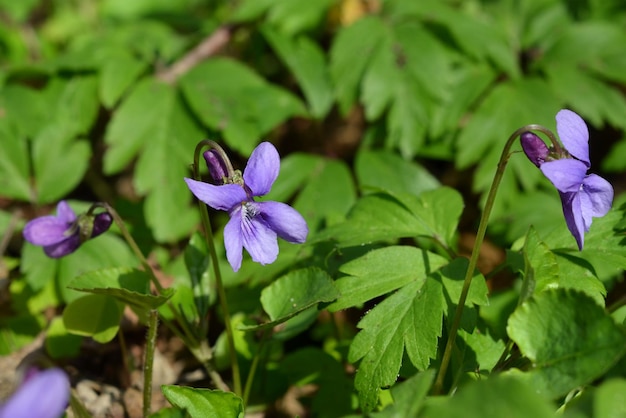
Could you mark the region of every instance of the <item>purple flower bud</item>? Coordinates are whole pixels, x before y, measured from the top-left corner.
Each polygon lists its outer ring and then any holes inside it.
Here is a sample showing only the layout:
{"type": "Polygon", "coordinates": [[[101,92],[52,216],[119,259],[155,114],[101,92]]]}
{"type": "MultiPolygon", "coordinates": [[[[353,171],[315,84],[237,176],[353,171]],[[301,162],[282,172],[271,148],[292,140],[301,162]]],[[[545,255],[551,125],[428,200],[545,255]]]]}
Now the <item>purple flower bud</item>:
{"type": "Polygon", "coordinates": [[[211,149],[204,152],[203,155],[212,178],[216,184],[220,185],[225,183],[224,179],[228,177],[227,169],[223,160],[220,154],[215,150],[211,149]]]}
{"type": "Polygon", "coordinates": [[[521,136],[521,144],[524,151],[529,160],[538,167],[545,162],[549,154],[549,150],[546,144],[539,137],[534,134],[530,132],[524,132],[521,136]]]}
{"type": "Polygon", "coordinates": [[[96,215],[94,220],[93,227],[91,235],[91,238],[97,237],[99,235],[105,232],[109,229],[112,224],[113,220],[112,216],[108,212],[104,212],[96,215]]]}
{"type": "Polygon", "coordinates": [[[107,230],[112,225],[112,216],[107,212],[94,215],[83,214],[77,217],[66,201],[61,201],[57,206],[57,215],[36,218],[27,223],[23,231],[24,238],[29,242],[35,245],[42,246],[46,255],[52,258],[59,258],[70,254],[77,250],[82,242],[101,234],[107,230]]]}

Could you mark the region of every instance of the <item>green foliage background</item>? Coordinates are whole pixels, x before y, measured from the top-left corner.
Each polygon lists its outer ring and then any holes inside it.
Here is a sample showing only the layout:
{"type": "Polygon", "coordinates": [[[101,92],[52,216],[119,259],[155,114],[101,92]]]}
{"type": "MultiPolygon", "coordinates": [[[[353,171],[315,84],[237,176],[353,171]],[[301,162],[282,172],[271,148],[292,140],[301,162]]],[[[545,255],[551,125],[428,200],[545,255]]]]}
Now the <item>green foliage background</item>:
{"type": "MultiPolygon", "coordinates": [[[[423,407],[424,416],[451,416],[468,408],[425,399],[432,376],[422,373],[380,394],[378,390],[439,362],[437,343],[459,292],[464,266],[448,258],[464,251],[461,232],[473,232],[506,138],[517,128],[533,122],[555,130],[554,116],[561,107],[577,111],[590,126],[592,171],[606,176],[616,188],[616,208],[588,234],[586,251],[578,253],[566,229],[558,196],[541,173],[521,155],[511,157],[491,218],[489,238],[507,252],[506,265],[514,272],[534,278],[535,304],[550,313],[551,302],[566,306],[564,318],[556,318],[552,330],[564,329],[576,319],[575,306],[586,306],[593,314],[573,338],[584,339],[585,327],[605,326],[607,341],[563,347],[564,353],[543,352],[536,345],[546,335],[525,324],[543,325],[536,311],[517,310],[506,328],[507,309],[488,299],[482,275],[470,293],[468,308],[490,328],[489,341],[466,335],[463,343],[503,351],[503,341],[495,337],[508,334],[538,369],[524,378],[545,389],[552,400],[608,371],[623,354],[623,326],[618,329],[600,307],[626,267],[623,237],[623,174],[626,169],[626,4],[619,0],[440,1],[374,0],[176,0],[0,0],[0,231],[19,231],[29,218],[50,213],[57,201],[68,198],[75,209],[84,210],[91,201],[108,201],[121,213],[140,246],[174,283],[174,299],[192,316],[210,309],[191,301],[195,299],[216,300],[197,284],[206,279],[206,249],[195,234],[200,218],[182,177],[189,176],[195,144],[206,137],[222,143],[243,167],[251,151],[262,139],[275,143],[283,157],[280,176],[267,199],[288,201],[305,216],[312,233],[303,248],[282,244],[278,262],[265,268],[246,260],[236,276],[220,255],[235,312],[254,313],[260,300],[270,320],[265,327],[285,322],[284,341],[301,332],[315,322],[317,303],[333,312],[385,299],[330,349],[303,348],[325,366],[340,390],[318,392],[323,401],[344,394],[335,411],[320,401],[310,406],[322,417],[351,413],[351,385],[355,384],[362,410],[374,410],[384,395],[397,402],[372,416],[406,416],[423,407]],[[558,361],[569,350],[594,351],[606,343],[611,361],[589,360],[590,372],[558,361]],[[308,310],[282,307],[286,294],[300,291],[293,278],[324,289],[301,297],[308,310]],[[363,365],[347,390],[336,358],[363,365]],[[580,374],[569,381],[560,378],[574,370],[580,374]]],[[[42,313],[48,307],[81,305],[75,278],[86,288],[90,270],[138,265],[117,234],[107,234],[60,261],[47,259],[40,250],[14,236],[3,249],[2,266],[11,280],[12,313],[0,320],[0,353],[11,353],[48,326],[42,313]]],[[[497,387],[492,381],[471,386],[477,400],[486,395],[501,411],[487,415],[476,406],[476,416],[506,416],[508,393],[516,391],[520,405],[536,404],[535,416],[545,416],[550,404],[509,375],[497,387]]],[[[270,392],[303,379],[330,384],[301,364],[289,373],[300,353],[288,353],[276,374],[283,379],[270,392]]],[[[79,331],[106,341],[118,330],[109,322],[96,330],[83,330],[92,324],[76,324],[79,331]]],[[[607,397],[624,389],[624,379],[598,387],[598,395],[607,397]]],[[[591,397],[580,400],[580,409],[600,408],[599,417],[611,416],[591,397]]],[[[172,400],[185,404],[184,390],[168,388],[172,400]]],[[[218,242],[226,213],[213,216],[218,242]]],[[[240,356],[256,347],[241,336],[240,356]]],[[[111,309],[120,315],[118,304],[93,296],[111,309]]],[[[496,364],[484,350],[477,363],[496,364]]],[[[258,324],[242,323],[240,329],[259,330],[258,324]]],[[[459,399],[473,406],[469,391],[459,399]]],[[[204,403],[207,393],[193,392],[204,403]]]]}

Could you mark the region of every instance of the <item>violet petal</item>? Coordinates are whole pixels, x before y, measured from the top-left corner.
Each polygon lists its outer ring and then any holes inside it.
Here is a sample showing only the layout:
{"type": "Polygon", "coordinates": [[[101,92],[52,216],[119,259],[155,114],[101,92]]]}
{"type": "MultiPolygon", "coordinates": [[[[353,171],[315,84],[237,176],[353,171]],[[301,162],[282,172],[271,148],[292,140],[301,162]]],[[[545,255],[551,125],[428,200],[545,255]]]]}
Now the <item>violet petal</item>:
{"type": "Polygon", "coordinates": [[[224,231],[224,240],[227,259],[234,271],[238,271],[242,263],[243,251],[243,243],[241,231],[241,206],[230,213],[230,220],[226,225],[224,231]]]}
{"type": "Polygon", "coordinates": [[[308,232],[308,227],[306,222],[299,212],[288,205],[280,202],[268,201],[266,202],[258,202],[256,204],[260,211],[260,215],[270,228],[281,238],[289,242],[296,243],[303,243],[306,239],[308,232]]]}
{"type": "Polygon", "coordinates": [[[578,244],[579,250],[583,250],[584,240],[584,222],[581,207],[580,193],[571,192],[569,193],[560,193],[565,220],[568,228],[578,244]]]}
{"type": "Polygon", "coordinates": [[[277,240],[277,234],[269,227],[258,213],[258,208],[255,203],[251,202],[242,206],[241,217],[241,233],[244,247],[250,254],[253,261],[263,264],[268,264],[275,261],[279,252],[277,240]]]}
{"type": "Polygon", "coordinates": [[[247,164],[243,174],[245,184],[252,191],[254,196],[262,196],[268,193],[277,177],[280,169],[280,157],[275,147],[270,142],[262,142],[254,150],[247,164]]]}
{"type": "Polygon", "coordinates": [[[523,150],[530,161],[538,167],[544,163],[549,154],[549,149],[545,142],[536,135],[531,132],[524,132],[521,136],[520,140],[523,150]]]}
{"type": "Polygon", "coordinates": [[[562,159],[558,160],[550,161],[541,165],[540,168],[543,173],[553,184],[559,192],[578,192],[586,175],[587,168],[583,162],[573,159],[562,159]]]}
{"type": "Polygon", "coordinates": [[[214,209],[228,211],[241,202],[248,199],[244,190],[240,185],[234,184],[227,184],[218,186],[202,182],[187,178],[184,179],[192,193],[200,200],[214,209]]]}
{"type": "Polygon", "coordinates": [[[46,255],[52,258],[60,258],[70,254],[77,250],[81,243],[80,238],[78,231],[76,233],[64,239],[64,240],[54,244],[44,246],[43,249],[46,255]]]}
{"type": "Polygon", "coordinates": [[[0,418],[58,418],[62,416],[68,404],[70,392],[70,384],[67,376],[61,369],[50,369],[41,371],[23,383],[4,405],[0,406],[0,418]]]}
{"type": "Polygon", "coordinates": [[[24,228],[23,233],[24,238],[33,245],[43,246],[56,244],[66,239],[68,237],[64,234],[70,227],[67,222],[64,221],[55,216],[43,216],[32,220],[27,223],[24,228]]]}
{"type": "Polygon", "coordinates": [[[60,201],[57,205],[57,217],[62,220],[68,223],[75,221],[77,217],[75,213],[67,203],[66,201],[60,201]]]}
{"type": "Polygon", "coordinates": [[[611,207],[614,194],[613,188],[609,182],[597,175],[592,174],[583,179],[583,186],[580,193],[581,205],[581,209],[584,222],[585,231],[588,231],[592,221],[592,217],[601,217],[607,214],[611,207]]]}
{"type": "Polygon", "coordinates": [[[567,109],[563,109],[557,113],[556,117],[557,125],[557,131],[561,141],[569,153],[573,156],[585,163],[586,167],[590,168],[589,149],[589,134],[588,129],[583,119],[576,113],[567,109]]]}

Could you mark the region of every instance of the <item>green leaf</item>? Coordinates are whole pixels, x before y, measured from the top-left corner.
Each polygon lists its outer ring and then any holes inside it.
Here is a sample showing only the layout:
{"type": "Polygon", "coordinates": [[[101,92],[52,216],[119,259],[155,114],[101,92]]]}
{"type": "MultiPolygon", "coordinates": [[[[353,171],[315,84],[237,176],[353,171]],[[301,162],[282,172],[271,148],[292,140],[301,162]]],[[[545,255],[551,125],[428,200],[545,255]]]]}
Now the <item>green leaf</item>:
{"type": "Polygon", "coordinates": [[[381,412],[370,414],[371,418],[389,418],[412,417],[417,417],[427,395],[435,376],[434,370],[426,370],[391,388],[391,394],[394,401],[393,405],[387,407],[381,412]]]}
{"type": "Polygon", "coordinates": [[[148,67],[147,63],[138,59],[127,51],[119,50],[117,56],[112,57],[105,62],[100,70],[100,74],[99,95],[104,106],[111,109],[136,80],[148,67]]]}
{"type": "Polygon", "coordinates": [[[85,76],[75,76],[68,79],[60,78],[54,78],[48,84],[44,92],[48,106],[53,110],[50,120],[52,125],[58,126],[70,137],[74,137],[78,135],[86,135],[95,122],[99,108],[99,104],[97,91],[98,81],[95,75],[89,75],[85,76]]]}
{"type": "Polygon", "coordinates": [[[391,246],[371,251],[364,255],[341,266],[339,270],[348,276],[340,278],[334,283],[341,295],[339,299],[328,306],[329,311],[336,311],[363,304],[367,301],[389,293],[413,281],[423,284],[429,274],[447,264],[447,260],[440,256],[411,246],[391,246]]]}
{"type": "Polygon", "coordinates": [[[418,195],[422,192],[434,189],[440,186],[439,181],[424,168],[417,164],[406,160],[394,153],[386,151],[361,150],[357,153],[355,164],[355,170],[358,181],[361,188],[371,187],[397,194],[404,193],[418,195]]]}
{"type": "Polygon", "coordinates": [[[17,85],[10,85],[2,89],[0,97],[0,106],[4,107],[6,120],[17,129],[16,133],[18,137],[22,138],[27,137],[31,138],[35,136],[40,129],[44,126],[49,119],[49,104],[46,102],[45,97],[41,92],[28,88],[17,85]]]}
{"type": "Polygon", "coordinates": [[[589,383],[603,374],[626,353],[626,333],[616,325],[611,317],[592,299],[583,293],[568,290],[556,289],[543,292],[534,296],[518,308],[509,319],[507,331],[511,339],[517,344],[521,351],[533,364],[533,369],[525,373],[514,373],[530,383],[537,392],[551,398],[562,396],[577,387],[589,383]]]}
{"type": "Polygon", "coordinates": [[[344,161],[325,159],[318,161],[314,169],[309,175],[306,182],[292,206],[301,213],[312,231],[321,223],[332,224],[338,219],[344,220],[348,211],[353,205],[356,199],[356,192],[350,170],[344,161]]]}
{"type": "Polygon", "coordinates": [[[119,325],[123,312],[121,304],[111,297],[104,295],[92,294],[75,300],[69,303],[64,310],[63,315],[63,319],[65,326],[68,331],[78,335],[91,337],[96,341],[100,343],[105,343],[111,341],[115,336],[119,329],[119,325]]]}
{"type": "Polygon", "coordinates": [[[333,103],[334,97],[326,62],[323,52],[315,43],[305,36],[294,38],[274,30],[269,26],[265,26],[262,30],[264,36],[278,55],[292,72],[309,104],[311,114],[317,118],[323,118],[328,112],[333,103]]]}
{"type": "Polygon", "coordinates": [[[161,388],[164,395],[170,403],[178,408],[185,410],[191,418],[243,418],[244,414],[243,400],[233,393],[216,390],[200,389],[190,387],[167,385],[163,385],[161,388]]]}
{"type": "Polygon", "coordinates": [[[0,321],[0,355],[8,355],[16,351],[22,347],[32,342],[41,332],[46,321],[43,315],[32,316],[30,315],[16,315],[9,318],[2,318],[0,321]]]}
{"type": "Polygon", "coordinates": [[[347,27],[343,27],[334,38],[330,53],[330,70],[335,86],[335,93],[340,110],[345,116],[357,98],[358,87],[367,68],[385,38],[386,29],[381,20],[375,17],[364,17],[347,27]]]}
{"type": "Polygon", "coordinates": [[[12,129],[4,119],[0,119],[0,148],[2,151],[0,154],[0,188],[4,197],[15,198],[22,200],[35,200],[30,187],[29,178],[30,165],[29,163],[28,144],[26,140],[18,136],[14,129],[12,129]]]}
{"type": "Polygon", "coordinates": [[[597,389],[594,398],[594,407],[593,416],[596,418],[617,418],[626,416],[626,404],[623,397],[626,392],[626,380],[622,378],[618,379],[614,378],[603,382],[597,389]]]}
{"type": "Polygon", "coordinates": [[[535,229],[531,226],[526,237],[523,250],[524,260],[524,282],[522,288],[522,293],[521,302],[525,301],[534,294],[553,287],[558,283],[559,271],[556,256],[549,249],[545,243],[540,240],[535,229]]]}
{"type": "Polygon", "coordinates": [[[250,154],[259,139],[280,123],[292,116],[303,116],[307,114],[301,102],[289,92],[268,83],[257,74],[239,62],[225,58],[217,58],[205,62],[195,67],[180,79],[182,90],[193,111],[204,124],[212,129],[222,131],[225,139],[229,145],[243,154],[250,154]]]}
{"type": "MultiPolygon", "coordinates": [[[[456,258],[451,263],[436,271],[432,275],[442,282],[445,293],[443,302],[450,301],[455,304],[459,299],[461,294],[465,276],[469,265],[469,260],[465,258],[456,258]]],[[[473,274],[471,283],[465,304],[466,306],[470,307],[475,304],[485,306],[489,304],[487,295],[489,291],[487,287],[485,279],[477,269],[473,274]]]]}
{"type": "Polygon", "coordinates": [[[352,394],[354,390],[351,377],[346,374],[341,359],[336,358],[319,348],[309,346],[288,354],[280,362],[280,370],[287,378],[290,386],[302,387],[309,384],[316,384],[318,389],[312,398],[310,408],[313,416],[343,416],[354,410],[351,400],[352,394]]]}
{"type": "Polygon", "coordinates": [[[205,239],[198,231],[191,236],[188,246],[184,249],[184,260],[188,275],[188,282],[186,286],[191,289],[197,310],[197,314],[201,319],[207,315],[211,301],[215,299],[215,294],[212,293],[213,286],[210,282],[209,265],[209,257],[205,239]]]}
{"type": "Polygon", "coordinates": [[[144,210],[146,220],[158,242],[168,242],[179,239],[186,235],[198,221],[197,209],[189,207],[190,193],[184,185],[183,178],[188,175],[188,166],[193,157],[193,151],[197,142],[204,136],[184,107],[174,88],[151,79],[145,79],[138,84],[121,104],[107,128],[105,140],[110,146],[104,158],[104,170],[106,174],[114,174],[126,168],[132,159],[139,154],[134,177],[134,184],[139,194],[147,195],[144,210]]]}
{"type": "Polygon", "coordinates": [[[392,385],[396,381],[405,349],[412,364],[419,370],[425,370],[428,366],[431,358],[436,356],[438,338],[441,334],[443,303],[441,284],[438,280],[428,280],[422,281],[413,281],[406,285],[372,309],[357,325],[361,330],[351,343],[348,360],[352,362],[360,361],[355,379],[355,386],[358,392],[360,404],[364,411],[371,411],[376,406],[379,388],[392,385]]]}
{"type": "Polygon", "coordinates": [[[68,287],[78,291],[111,296],[121,302],[136,308],[149,311],[158,308],[168,300],[174,293],[174,289],[165,289],[160,295],[152,295],[150,292],[150,278],[149,274],[143,271],[127,267],[116,267],[100,270],[90,271],[79,276],[68,283],[68,287]]]}
{"type": "MultiPolygon", "coordinates": [[[[263,328],[272,327],[288,320],[300,313],[323,302],[331,302],[338,298],[339,293],[329,275],[321,269],[315,268],[307,268],[293,271],[276,280],[261,292],[261,303],[271,322],[261,324],[263,328]]],[[[246,330],[259,327],[245,327],[246,330]]]]}
{"type": "Polygon", "coordinates": [[[336,240],[339,246],[346,246],[357,245],[374,241],[420,236],[429,237],[444,247],[453,247],[455,238],[457,223],[463,208],[463,202],[459,193],[450,188],[442,187],[435,190],[425,191],[419,195],[376,193],[362,197],[349,213],[347,221],[330,227],[315,237],[313,241],[336,240]]]}
{"type": "MultiPolygon", "coordinates": [[[[72,135],[65,126],[52,124],[44,128],[36,138],[33,147],[33,167],[35,174],[37,199],[38,203],[48,203],[57,201],[71,191],[79,184],[88,168],[91,150],[87,140],[73,140],[72,135]]],[[[69,129],[78,129],[77,126],[69,129]]]]}
{"type": "Polygon", "coordinates": [[[424,418],[445,417],[486,418],[500,418],[504,417],[511,418],[551,418],[555,416],[553,406],[535,392],[533,387],[510,377],[497,376],[486,379],[481,379],[459,389],[454,397],[438,397],[427,399],[427,405],[419,416],[424,418]]]}
{"type": "Polygon", "coordinates": [[[51,322],[46,332],[45,347],[48,354],[53,358],[70,358],[78,355],[80,351],[81,345],[83,338],[74,334],[70,334],[66,328],[62,317],[55,317],[51,322]]]}

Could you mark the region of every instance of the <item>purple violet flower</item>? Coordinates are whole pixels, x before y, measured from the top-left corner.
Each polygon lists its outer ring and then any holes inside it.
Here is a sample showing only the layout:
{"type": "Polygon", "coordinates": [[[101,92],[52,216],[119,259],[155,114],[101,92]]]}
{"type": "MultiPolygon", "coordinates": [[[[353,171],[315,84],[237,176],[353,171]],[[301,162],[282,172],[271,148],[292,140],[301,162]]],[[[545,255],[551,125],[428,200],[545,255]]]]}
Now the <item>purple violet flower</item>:
{"type": "Polygon", "coordinates": [[[61,369],[54,368],[38,371],[29,374],[18,388],[5,402],[0,405],[0,418],[58,418],[62,416],[68,404],[70,393],[70,383],[68,377],[61,369]]]}
{"type": "Polygon", "coordinates": [[[43,246],[44,251],[50,258],[60,258],[73,252],[86,240],[97,236],[108,230],[113,220],[110,214],[105,212],[94,215],[83,214],[77,217],[66,201],[60,201],[57,206],[57,216],[43,216],[34,219],[27,223],[23,231],[24,238],[31,243],[38,246],[43,246]]]}
{"type": "Polygon", "coordinates": [[[263,264],[269,264],[276,260],[278,253],[277,236],[291,243],[302,243],[307,239],[308,227],[305,220],[297,211],[286,204],[272,201],[256,202],[254,198],[268,193],[278,175],[280,167],[280,158],[276,149],[270,142],[262,142],[254,150],[243,173],[243,179],[228,179],[235,182],[219,185],[214,185],[187,178],[184,179],[192,193],[201,201],[215,209],[227,211],[231,217],[224,230],[224,238],[227,258],[234,271],[238,271],[242,262],[242,248],[246,249],[254,261],[263,264]]]}
{"type": "Polygon", "coordinates": [[[557,189],[560,195],[564,214],[567,226],[574,237],[581,251],[584,245],[584,233],[589,231],[593,217],[603,217],[610,209],[612,204],[614,192],[610,183],[598,175],[592,174],[587,175],[587,171],[590,167],[588,139],[589,135],[587,126],[581,117],[572,111],[564,109],[556,114],[557,130],[561,141],[567,152],[563,155],[556,155],[553,149],[549,149],[543,141],[535,135],[526,131],[521,137],[522,147],[528,158],[538,167],[557,189]]]}

